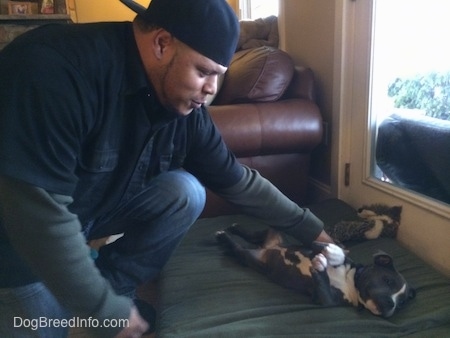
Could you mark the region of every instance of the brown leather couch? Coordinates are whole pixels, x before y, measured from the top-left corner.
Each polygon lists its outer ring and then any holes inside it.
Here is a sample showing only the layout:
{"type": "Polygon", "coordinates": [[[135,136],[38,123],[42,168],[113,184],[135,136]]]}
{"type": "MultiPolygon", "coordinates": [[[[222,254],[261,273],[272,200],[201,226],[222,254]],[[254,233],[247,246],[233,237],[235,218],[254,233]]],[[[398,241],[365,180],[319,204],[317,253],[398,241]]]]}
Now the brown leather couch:
{"type": "MultiPolygon", "coordinates": [[[[299,204],[305,203],[306,191],[311,152],[322,140],[322,118],[318,107],[315,102],[315,88],[313,72],[309,68],[294,66],[292,59],[284,52],[275,48],[261,47],[236,53],[216,97],[209,108],[209,112],[222,134],[226,143],[238,158],[240,162],[258,170],[262,175],[271,181],[292,200],[299,204]]],[[[232,213],[238,211],[209,191],[208,200],[203,216],[208,217],[232,213]]]]}

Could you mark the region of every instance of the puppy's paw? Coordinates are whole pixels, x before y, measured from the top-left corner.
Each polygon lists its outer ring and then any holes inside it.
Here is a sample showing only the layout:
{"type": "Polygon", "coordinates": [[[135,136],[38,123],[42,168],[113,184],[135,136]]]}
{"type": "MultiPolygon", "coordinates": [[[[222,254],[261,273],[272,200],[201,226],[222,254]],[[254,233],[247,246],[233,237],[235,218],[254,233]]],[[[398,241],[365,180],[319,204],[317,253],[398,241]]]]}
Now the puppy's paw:
{"type": "Polygon", "coordinates": [[[224,235],[225,233],[225,231],[223,230],[219,230],[217,231],[216,231],[215,235],[216,237],[220,237],[224,235]]]}
{"type": "Polygon", "coordinates": [[[326,270],[327,266],[327,259],[322,253],[315,255],[311,262],[312,264],[312,268],[316,271],[322,272],[322,271],[326,270]]]}
{"type": "Polygon", "coordinates": [[[334,244],[331,243],[325,247],[322,251],[323,254],[326,258],[328,262],[331,266],[337,266],[343,264],[345,260],[345,253],[342,248],[334,244]]]}
{"type": "Polygon", "coordinates": [[[216,240],[220,243],[228,243],[229,241],[228,235],[225,230],[220,230],[216,232],[215,235],[216,240]]]}

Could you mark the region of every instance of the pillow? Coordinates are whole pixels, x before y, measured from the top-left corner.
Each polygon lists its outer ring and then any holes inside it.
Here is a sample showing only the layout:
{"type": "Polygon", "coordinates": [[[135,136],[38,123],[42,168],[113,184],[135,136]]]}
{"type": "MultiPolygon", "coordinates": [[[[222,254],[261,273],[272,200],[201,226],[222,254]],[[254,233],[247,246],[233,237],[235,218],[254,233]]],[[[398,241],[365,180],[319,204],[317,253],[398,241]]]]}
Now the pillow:
{"type": "Polygon", "coordinates": [[[257,102],[270,102],[277,101],[283,94],[290,83],[294,73],[294,64],[291,58],[286,52],[272,47],[263,46],[261,47],[240,51],[235,54],[225,75],[221,89],[213,103],[215,105],[220,105],[236,103],[257,102]]]}

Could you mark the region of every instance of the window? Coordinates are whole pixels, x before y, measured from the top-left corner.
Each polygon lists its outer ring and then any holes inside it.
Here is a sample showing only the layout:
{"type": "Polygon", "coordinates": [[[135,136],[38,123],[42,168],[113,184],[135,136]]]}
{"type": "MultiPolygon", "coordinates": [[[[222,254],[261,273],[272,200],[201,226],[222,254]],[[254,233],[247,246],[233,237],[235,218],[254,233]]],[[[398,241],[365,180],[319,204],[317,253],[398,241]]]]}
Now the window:
{"type": "MultiPolygon", "coordinates": [[[[365,204],[381,203],[391,205],[402,205],[402,225],[397,238],[401,243],[440,270],[450,275],[448,238],[450,238],[450,204],[426,196],[409,189],[381,181],[373,175],[373,156],[376,150],[378,113],[389,116],[389,112],[379,109],[382,103],[376,93],[379,84],[384,96],[390,98],[387,94],[390,81],[379,81],[388,68],[396,70],[392,63],[399,56],[401,63],[396,65],[399,70],[408,63],[412,65],[412,70],[418,70],[423,67],[422,63],[438,65],[433,59],[412,59],[419,56],[404,48],[396,49],[397,45],[402,45],[404,40],[408,40],[426,49],[444,45],[447,29],[445,15],[448,11],[436,5],[447,5],[447,1],[385,0],[357,1],[337,1],[336,23],[342,30],[342,34],[336,34],[336,52],[335,69],[339,81],[336,81],[336,106],[338,113],[336,117],[338,137],[334,155],[337,165],[333,168],[336,179],[337,196],[355,207],[365,204]],[[380,58],[377,49],[389,40],[381,40],[376,26],[393,14],[397,17],[397,24],[392,27],[391,35],[401,31],[405,32],[398,44],[392,44],[386,51],[387,59],[380,58]],[[413,27],[401,27],[410,10],[416,4],[421,5],[423,16],[430,10],[434,11],[433,18],[444,23],[445,31],[431,31],[431,35],[423,36],[428,24],[423,17],[408,22],[413,27]],[[387,11],[378,12],[379,6],[387,5],[387,11]],[[416,25],[421,27],[416,31],[416,25]]],[[[435,147],[427,147],[426,156],[432,156],[440,162],[449,154],[447,141],[445,149],[440,150],[435,147]]],[[[426,52],[428,56],[440,57],[436,48],[433,52],[426,52]]],[[[390,142],[391,145],[406,144],[408,149],[409,142],[390,142]]],[[[427,117],[444,124],[450,123],[444,120],[427,117]]],[[[449,177],[449,164],[443,174],[449,177]]],[[[419,158],[416,152],[408,151],[415,158],[419,158]]],[[[421,140],[435,139],[433,134],[421,140]]],[[[414,164],[406,167],[414,169],[414,164]]]]}
{"type": "Polygon", "coordinates": [[[374,12],[372,58],[372,75],[370,109],[375,134],[376,148],[372,164],[372,174],[382,180],[420,193],[450,204],[450,178],[445,163],[450,163],[447,149],[450,141],[450,51],[444,37],[449,36],[448,13],[450,13],[450,2],[439,0],[396,0],[392,1],[374,1],[374,12]]]}
{"type": "Polygon", "coordinates": [[[240,19],[243,20],[247,19],[250,20],[254,20],[258,18],[264,18],[273,15],[278,16],[279,6],[278,1],[274,0],[240,0],[239,3],[240,15],[240,19]]]}

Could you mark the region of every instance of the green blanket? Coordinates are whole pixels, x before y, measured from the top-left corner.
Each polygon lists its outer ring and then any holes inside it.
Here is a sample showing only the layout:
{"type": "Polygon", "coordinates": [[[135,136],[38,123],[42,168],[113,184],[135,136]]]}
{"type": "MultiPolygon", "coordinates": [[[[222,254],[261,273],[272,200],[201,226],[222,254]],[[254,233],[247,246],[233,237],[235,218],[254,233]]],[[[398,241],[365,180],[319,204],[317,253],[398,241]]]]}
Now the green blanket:
{"type": "MultiPolygon", "coordinates": [[[[214,233],[236,222],[257,228],[263,226],[258,220],[241,215],[198,220],[193,226],[165,268],[160,279],[160,316],[157,331],[157,337],[342,337],[450,337],[450,281],[427,265],[392,239],[382,239],[350,244],[350,255],[356,262],[367,263],[372,262],[372,254],[381,249],[393,256],[397,268],[417,291],[416,299],[389,319],[382,319],[371,314],[366,310],[361,310],[351,307],[339,307],[325,308],[311,303],[310,298],[274,284],[264,276],[242,265],[225,253],[215,240],[214,233]]],[[[329,226],[341,220],[355,219],[356,214],[354,210],[339,200],[329,200],[310,207],[329,226]]]]}

